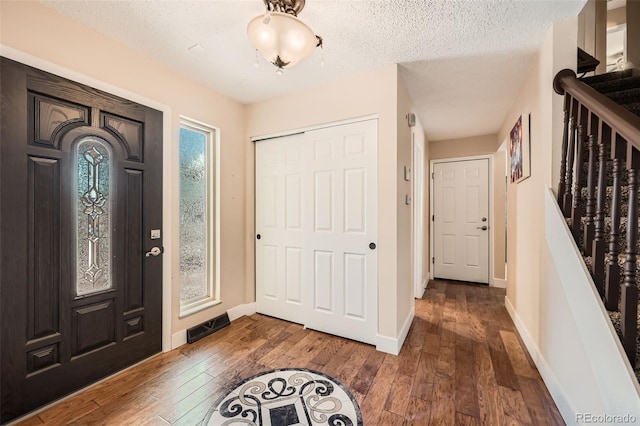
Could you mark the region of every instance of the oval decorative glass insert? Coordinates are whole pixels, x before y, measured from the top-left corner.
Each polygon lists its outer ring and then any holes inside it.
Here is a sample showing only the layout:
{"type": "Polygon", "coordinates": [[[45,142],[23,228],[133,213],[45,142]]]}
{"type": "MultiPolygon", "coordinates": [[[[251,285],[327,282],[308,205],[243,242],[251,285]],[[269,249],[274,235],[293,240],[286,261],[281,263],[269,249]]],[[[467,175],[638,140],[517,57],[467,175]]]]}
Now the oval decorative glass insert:
{"type": "Polygon", "coordinates": [[[106,290],[112,288],[111,265],[111,190],[112,186],[111,165],[111,149],[107,143],[96,137],[87,137],[76,144],[75,157],[76,171],[75,176],[77,188],[74,199],[74,209],[76,213],[76,255],[77,271],[76,292],[79,296],[106,290]]]}

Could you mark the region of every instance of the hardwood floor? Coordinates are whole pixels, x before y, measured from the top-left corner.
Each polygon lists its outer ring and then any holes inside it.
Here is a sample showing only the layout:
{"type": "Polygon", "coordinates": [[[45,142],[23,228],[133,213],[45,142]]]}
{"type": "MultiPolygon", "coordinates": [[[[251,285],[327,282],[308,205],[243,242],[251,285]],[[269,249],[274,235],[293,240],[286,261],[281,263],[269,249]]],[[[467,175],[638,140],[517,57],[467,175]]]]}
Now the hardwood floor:
{"type": "Polygon", "coordinates": [[[211,405],[227,387],[242,379],[266,370],[285,367],[302,367],[323,372],[338,379],[350,389],[361,406],[365,425],[496,425],[517,424],[552,425],[564,423],[539,374],[516,333],[512,322],[504,306],[504,289],[437,281],[431,282],[423,300],[416,300],[416,315],[401,352],[397,357],[379,352],[374,347],[303,328],[299,325],[257,314],[236,320],[228,327],[198,342],[158,356],[22,421],[21,425],[52,424],[76,424],[195,425],[201,421],[211,405]]]}

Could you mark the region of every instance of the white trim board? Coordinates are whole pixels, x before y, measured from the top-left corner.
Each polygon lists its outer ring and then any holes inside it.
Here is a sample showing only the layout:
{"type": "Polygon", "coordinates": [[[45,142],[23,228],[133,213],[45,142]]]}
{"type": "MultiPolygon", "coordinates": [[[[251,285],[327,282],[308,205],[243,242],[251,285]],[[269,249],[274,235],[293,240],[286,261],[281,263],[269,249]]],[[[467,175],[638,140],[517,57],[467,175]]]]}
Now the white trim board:
{"type": "Polygon", "coordinates": [[[542,378],[559,410],[564,420],[568,424],[578,424],[575,420],[577,411],[572,405],[566,392],[549,366],[526,328],[523,322],[515,310],[509,299],[505,295],[505,306],[521,338],[539,371],[542,378]]]}
{"type": "Polygon", "coordinates": [[[0,55],[10,59],[24,64],[74,81],[158,110],[163,113],[163,205],[162,240],[164,249],[162,275],[162,351],[167,352],[171,350],[172,342],[172,320],[171,259],[173,254],[172,229],[171,187],[173,183],[171,177],[173,173],[173,157],[171,152],[172,128],[172,111],[169,106],[160,102],[80,73],[2,44],[0,44],[0,55]]]}
{"type": "Polygon", "coordinates": [[[373,114],[354,118],[319,124],[315,125],[268,134],[255,136],[250,137],[250,141],[254,142],[297,134],[315,130],[323,129],[333,127],[365,121],[377,119],[379,118],[377,114],[373,114]]]}
{"type": "Polygon", "coordinates": [[[251,302],[253,303],[241,304],[227,310],[230,321],[234,321],[239,318],[243,316],[250,316],[256,313],[256,302],[251,302]]]}
{"type": "Polygon", "coordinates": [[[392,338],[378,334],[376,337],[376,350],[394,355],[398,355],[406,338],[415,315],[415,306],[412,306],[409,314],[405,320],[398,338],[392,338]]]}
{"type": "Polygon", "coordinates": [[[430,190],[429,197],[429,214],[428,219],[430,224],[429,241],[430,250],[429,269],[429,275],[432,280],[434,279],[434,266],[432,260],[435,252],[434,247],[434,241],[433,222],[431,219],[434,214],[433,210],[434,198],[433,184],[434,180],[432,176],[434,164],[443,163],[488,159],[488,178],[489,218],[489,228],[492,232],[489,233],[488,286],[495,286],[495,280],[493,276],[493,272],[494,255],[493,251],[495,246],[493,229],[495,225],[494,216],[494,156],[489,154],[483,155],[464,157],[458,157],[430,160],[429,165],[429,186],[430,190]]]}
{"type": "Polygon", "coordinates": [[[429,278],[427,275],[422,282],[422,290],[419,294],[414,297],[417,299],[421,299],[426,291],[426,288],[428,284],[429,278]]]}
{"type": "Polygon", "coordinates": [[[501,279],[493,277],[493,286],[498,288],[502,288],[506,289],[507,287],[507,282],[505,279],[501,279]]]}
{"type": "Polygon", "coordinates": [[[428,222],[425,217],[425,184],[424,180],[426,171],[425,154],[425,143],[424,132],[420,121],[416,118],[415,127],[411,128],[412,156],[412,170],[410,177],[413,194],[413,198],[411,202],[412,224],[412,282],[414,289],[414,298],[421,298],[426,288],[425,283],[423,279],[425,267],[429,268],[429,263],[424,264],[424,258],[426,243],[424,236],[425,228],[425,222],[428,222]]]}

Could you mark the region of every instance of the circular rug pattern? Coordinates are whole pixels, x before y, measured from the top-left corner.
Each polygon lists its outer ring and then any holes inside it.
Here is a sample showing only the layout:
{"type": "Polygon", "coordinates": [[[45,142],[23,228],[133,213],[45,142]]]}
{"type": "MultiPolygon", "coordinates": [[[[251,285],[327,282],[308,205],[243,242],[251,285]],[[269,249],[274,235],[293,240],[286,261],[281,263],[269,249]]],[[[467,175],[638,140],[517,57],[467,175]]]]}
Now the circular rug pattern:
{"type": "Polygon", "coordinates": [[[243,425],[269,426],[318,425],[341,426],[363,426],[360,407],[350,391],[337,380],[320,372],[304,369],[287,368],[264,372],[241,381],[229,389],[222,397],[218,398],[208,412],[202,424],[212,426],[243,425]]]}

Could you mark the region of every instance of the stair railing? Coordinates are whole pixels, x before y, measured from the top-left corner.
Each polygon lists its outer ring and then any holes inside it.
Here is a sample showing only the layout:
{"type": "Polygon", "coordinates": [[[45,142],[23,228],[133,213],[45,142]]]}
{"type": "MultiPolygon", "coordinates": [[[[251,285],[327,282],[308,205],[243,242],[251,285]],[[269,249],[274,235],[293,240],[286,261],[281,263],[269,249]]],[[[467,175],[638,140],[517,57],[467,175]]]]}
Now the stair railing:
{"type": "Polygon", "coordinates": [[[564,95],[564,125],[562,143],[562,155],[557,200],[566,218],[570,218],[570,229],[584,256],[591,257],[590,266],[594,283],[608,310],[620,312],[620,330],[622,343],[631,365],[635,365],[638,328],[638,278],[637,274],[638,210],[638,193],[640,189],[640,118],[578,79],[572,70],[564,69],[555,76],[553,86],[557,94],[564,95]],[[623,243],[621,234],[623,182],[628,184],[627,225],[624,256],[624,267],[620,268],[619,257],[623,243]],[[607,206],[607,186],[611,186],[611,204],[607,206]]]}

